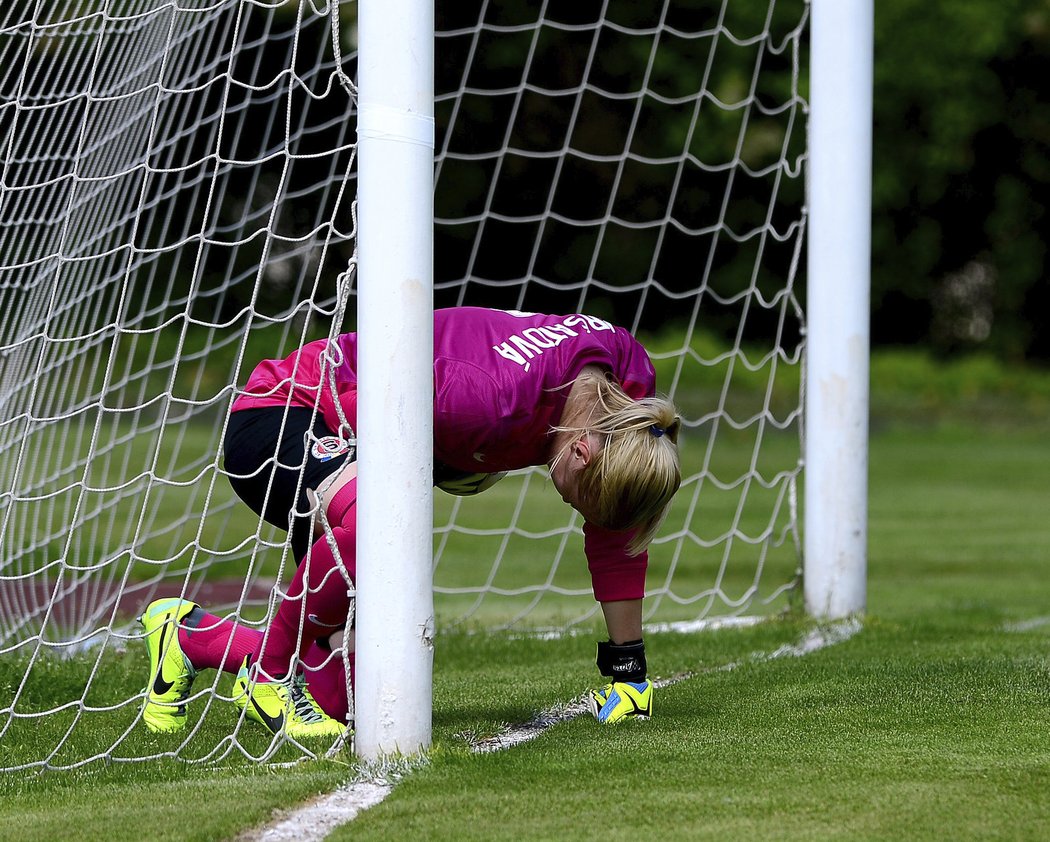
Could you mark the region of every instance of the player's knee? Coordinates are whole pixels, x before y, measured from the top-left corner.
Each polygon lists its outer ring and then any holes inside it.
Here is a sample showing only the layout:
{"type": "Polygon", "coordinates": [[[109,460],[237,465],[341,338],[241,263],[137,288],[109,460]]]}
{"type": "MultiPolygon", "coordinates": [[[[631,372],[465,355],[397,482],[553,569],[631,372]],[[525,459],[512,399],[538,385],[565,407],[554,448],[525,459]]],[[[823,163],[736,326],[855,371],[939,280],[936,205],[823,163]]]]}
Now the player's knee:
{"type": "Polygon", "coordinates": [[[328,521],[334,527],[339,526],[353,533],[356,526],[357,481],[356,474],[329,490],[324,496],[324,503],[328,521]]]}
{"type": "Polygon", "coordinates": [[[357,487],[356,480],[357,476],[356,463],[347,463],[343,470],[331,478],[316,491],[308,489],[307,493],[312,507],[317,511],[324,511],[324,517],[317,516],[313,520],[313,536],[315,540],[321,538],[325,533],[325,520],[331,529],[340,526],[351,530],[355,527],[357,487]]]}

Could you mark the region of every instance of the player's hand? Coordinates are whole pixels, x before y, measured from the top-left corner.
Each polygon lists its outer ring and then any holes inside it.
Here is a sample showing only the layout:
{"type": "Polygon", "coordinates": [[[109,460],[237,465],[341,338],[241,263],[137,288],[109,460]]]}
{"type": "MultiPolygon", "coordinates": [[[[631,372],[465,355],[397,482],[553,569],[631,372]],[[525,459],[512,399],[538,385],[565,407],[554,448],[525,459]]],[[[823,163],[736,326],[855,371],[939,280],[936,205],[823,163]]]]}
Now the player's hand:
{"type": "Polygon", "coordinates": [[[653,684],[649,679],[638,683],[630,682],[613,682],[599,689],[590,691],[586,696],[591,712],[601,724],[615,724],[631,718],[649,719],[652,713],[653,684]]]}

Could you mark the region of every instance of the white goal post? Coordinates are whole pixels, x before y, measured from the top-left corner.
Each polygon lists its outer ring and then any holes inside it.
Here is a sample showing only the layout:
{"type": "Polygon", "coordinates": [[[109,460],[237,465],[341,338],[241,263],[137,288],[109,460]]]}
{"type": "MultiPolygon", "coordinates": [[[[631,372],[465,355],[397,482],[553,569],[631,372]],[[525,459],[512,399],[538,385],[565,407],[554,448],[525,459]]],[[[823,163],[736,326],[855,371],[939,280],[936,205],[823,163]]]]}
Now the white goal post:
{"type": "Polygon", "coordinates": [[[653,629],[803,608],[821,620],[865,609],[872,0],[687,0],[683,2],[471,0],[420,5],[412,0],[15,0],[0,8],[0,746],[0,770],[68,769],[95,762],[289,760],[307,753],[237,718],[229,676],[209,668],[196,677],[187,704],[189,728],[168,740],[144,734],[145,645],[134,616],[157,597],[184,597],[247,629],[264,630],[296,567],[284,532],[252,513],[233,493],[221,446],[233,403],[258,360],[285,357],[305,342],[360,333],[360,500],[357,629],[357,751],[366,757],[424,749],[431,740],[431,652],[436,632],[453,627],[594,633],[601,625],[582,551],[581,521],[555,494],[542,467],[514,473],[475,499],[431,493],[431,308],[462,304],[600,317],[636,332],[652,355],[659,385],[682,410],[683,486],[650,552],[644,622],[653,629]]]}
{"type": "Polygon", "coordinates": [[[805,418],[805,603],[808,611],[819,618],[839,618],[866,608],[871,186],[874,0],[812,0],[808,192],[808,323],[805,418]]]}
{"type": "Polygon", "coordinates": [[[412,754],[430,745],[434,620],[432,559],[433,383],[433,286],[434,24],[432,4],[410,0],[359,0],[358,211],[360,222],[358,269],[359,363],[360,367],[358,585],[357,628],[356,751],[367,759],[394,753],[412,754]]]}

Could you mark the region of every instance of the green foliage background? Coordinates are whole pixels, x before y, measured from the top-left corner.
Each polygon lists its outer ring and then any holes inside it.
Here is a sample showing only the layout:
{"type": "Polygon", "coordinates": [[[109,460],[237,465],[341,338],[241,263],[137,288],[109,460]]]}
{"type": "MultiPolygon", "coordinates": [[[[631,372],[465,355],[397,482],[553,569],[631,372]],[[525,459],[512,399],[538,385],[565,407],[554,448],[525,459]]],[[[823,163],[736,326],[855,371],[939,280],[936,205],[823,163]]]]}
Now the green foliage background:
{"type": "MultiPolygon", "coordinates": [[[[1046,243],[1050,182],[1050,0],[959,0],[947,4],[920,0],[876,0],[875,7],[872,328],[876,345],[923,345],[937,356],[977,349],[1008,361],[1050,360],[1050,333],[1045,328],[1050,299],[1046,243]]],[[[708,42],[661,36],[653,53],[651,41],[636,35],[621,39],[602,32],[590,77],[601,89],[613,92],[637,90],[643,77],[650,92],[670,97],[690,89],[709,62],[708,42]]],[[[627,114],[613,98],[585,97],[571,139],[558,134],[565,121],[556,103],[527,100],[511,144],[536,150],[559,149],[563,143],[594,153],[617,151],[627,114]]],[[[800,20],[801,2],[723,4],[717,0],[683,0],[667,6],[667,25],[698,29],[718,25],[742,41],[768,28],[775,44],[800,20]]],[[[525,31],[493,36],[472,60],[471,84],[517,85],[531,36],[525,31]]],[[[536,43],[540,72],[530,71],[529,82],[564,91],[576,78],[587,44],[552,27],[536,43]]],[[[625,229],[603,245],[594,272],[605,283],[625,287],[647,271],[648,243],[643,235],[625,229]]],[[[633,153],[656,156],[681,148],[692,114],[648,103],[630,145],[633,153]]],[[[740,110],[705,108],[687,146],[700,162],[713,165],[732,159],[740,110]]],[[[723,103],[738,102],[748,89],[755,54],[720,37],[714,49],[709,92],[723,103]]],[[[615,213],[637,220],[646,218],[667,188],[658,166],[643,174],[626,167],[617,188],[615,213]]],[[[679,186],[674,212],[682,224],[707,225],[715,217],[724,186],[715,174],[700,172],[691,183],[679,186]]],[[[792,143],[782,152],[785,121],[755,113],[740,155],[753,168],[798,152],[792,143]]],[[[555,196],[555,208],[587,218],[604,199],[600,165],[576,163],[572,194],[555,196]]],[[[515,203],[498,210],[524,215],[544,183],[534,162],[510,156],[502,176],[515,203]]],[[[762,179],[738,178],[724,220],[730,229],[746,231],[764,206],[762,179]]],[[[558,243],[559,263],[548,276],[569,288],[589,270],[590,243],[582,230],[558,243]]],[[[689,267],[706,248],[701,239],[685,245],[667,241],[656,275],[663,284],[690,284],[689,267]]],[[[792,75],[789,63],[767,54],[757,97],[767,103],[783,102],[792,75]]],[[[482,175],[464,173],[456,191],[437,194],[438,213],[467,212],[483,194],[482,175]]],[[[752,269],[749,259],[721,241],[713,257],[712,284],[737,281],[752,269]]],[[[614,0],[602,6],[602,19],[623,26],[642,26],[654,14],[650,7],[614,0]]],[[[504,130],[494,100],[462,103],[463,114],[476,107],[471,142],[485,149],[485,125],[493,121],[504,130]]],[[[528,4],[511,2],[485,12],[486,22],[508,25],[536,19],[528,4]]],[[[453,44],[438,40],[438,84],[458,85],[460,75],[453,44]]],[[[593,19],[594,2],[548,9],[548,18],[570,24],[593,19]]],[[[516,274],[514,237],[508,233],[491,249],[499,271],[516,274]]],[[[474,4],[438,4],[438,22],[452,26],[476,12],[474,4]]],[[[438,234],[438,270],[456,278],[455,236],[444,242],[438,234]]],[[[779,189],[783,208],[801,201],[801,183],[786,179],[779,189]]],[[[650,328],[675,312],[649,301],[641,323],[650,328]]],[[[739,322],[709,309],[703,321],[718,330],[732,331],[739,322]]],[[[806,63],[802,56],[801,94],[807,92],[806,63]]],[[[779,261],[769,261],[773,272],[784,272],[779,261]]],[[[527,226],[507,226],[520,237],[527,226]]]]}
{"type": "MultiPolygon", "coordinates": [[[[938,355],[977,349],[1011,362],[1050,361],[1050,333],[1045,328],[1050,299],[1046,245],[1050,181],[1050,0],[958,0],[945,4],[918,0],[875,0],[872,330],[877,345],[920,344],[938,355]]],[[[489,24],[466,68],[468,39],[438,38],[436,50],[438,144],[443,142],[453,100],[439,100],[462,84],[493,90],[519,87],[530,50],[535,56],[526,82],[542,90],[571,91],[587,62],[590,34],[570,29],[599,18],[621,27],[644,27],[658,21],[657,7],[620,0],[549,5],[539,38],[532,29],[540,11],[524,0],[493,4],[464,0],[435,4],[439,30],[489,24]]],[[[506,219],[490,226],[473,270],[498,281],[534,273],[548,277],[553,286],[538,289],[530,308],[567,311],[578,307],[579,285],[592,269],[593,235],[584,229],[548,227],[538,263],[530,267],[530,215],[543,210],[550,181],[543,164],[525,155],[509,154],[503,162],[493,206],[506,219]]],[[[592,91],[582,99],[571,136],[565,134],[571,97],[523,96],[515,123],[506,122],[507,103],[493,96],[466,97],[457,106],[462,135],[451,147],[461,152],[484,152],[509,147],[541,154],[570,147],[592,154],[620,154],[629,107],[592,91]]],[[[644,77],[648,91],[671,98],[693,89],[708,60],[708,41],[662,35],[654,58],[651,40],[607,26],[599,35],[588,77],[602,90],[617,95],[638,90],[644,77]]],[[[767,25],[777,44],[800,18],[803,0],[726,4],[718,0],[679,0],[664,11],[666,25],[694,32],[720,23],[739,40],[755,36],[767,25]]],[[[438,304],[460,301],[516,307],[518,291],[465,287],[464,261],[473,239],[468,225],[437,226],[438,304]]],[[[553,210],[586,219],[605,213],[610,170],[597,162],[571,159],[562,174],[553,210]]],[[[626,288],[649,270],[648,235],[625,229],[607,238],[592,270],[600,281],[626,288]]],[[[660,215],[670,175],[659,167],[626,167],[619,176],[614,213],[637,222],[660,215]]],[[[651,157],[681,151],[692,112],[646,101],[630,151],[651,157]]],[[[435,200],[438,216],[452,219],[482,210],[488,194],[490,170],[454,161],[445,164],[449,190],[439,182],[435,200]]],[[[710,165],[733,156],[739,111],[706,108],[688,144],[689,152],[710,165]]],[[[754,53],[721,38],[709,90],[720,102],[736,103],[748,90],[754,53]]],[[[675,214],[687,224],[706,225],[720,207],[724,184],[710,172],[679,186],[675,214]]],[[[741,155],[750,166],[761,167],[780,158],[785,121],[755,113],[741,155]]],[[[725,222],[739,231],[762,212],[765,187],[739,178],[725,222]]],[[[656,267],[663,283],[690,286],[697,245],[665,243],[663,265],[656,267]]],[[[768,103],[783,102],[791,82],[789,61],[766,55],[758,96],[768,103]]],[[[751,257],[722,242],[715,258],[713,282],[731,284],[751,271],[751,257]]],[[[589,292],[588,308],[626,324],[636,311],[630,294],[622,305],[589,292]]],[[[648,301],[640,322],[651,330],[675,315],[674,306],[648,301]]],[[[802,182],[789,180],[780,186],[782,202],[789,208],[802,200],[802,182]]],[[[706,313],[705,323],[723,329],[718,311],[706,313]]],[[[789,159],[802,151],[793,140],[786,150],[789,159]]],[[[243,304],[233,289],[227,307],[243,304]]],[[[801,93],[808,89],[803,55],[801,93]]],[[[726,332],[739,323],[726,315],[726,332]]]]}
{"type": "Polygon", "coordinates": [[[1045,330],[1048,304],[1046,238],[1050,183],[1050,72],[1050,2],[1043,0],[958,0],[952,3],[929,3],[918,0],[878,0],[876,4],[873,205],[873,334],[877,342],[921,342],[942,352],[981,344],[1007,359],[1050,358],[1050,343],[1045,330]],[[952,328],[951,306],[937,296],[948,275],[974,263],[984,266],[994,282],[984,293],[994,314],[989,334],[977,341],[952,328]]]}

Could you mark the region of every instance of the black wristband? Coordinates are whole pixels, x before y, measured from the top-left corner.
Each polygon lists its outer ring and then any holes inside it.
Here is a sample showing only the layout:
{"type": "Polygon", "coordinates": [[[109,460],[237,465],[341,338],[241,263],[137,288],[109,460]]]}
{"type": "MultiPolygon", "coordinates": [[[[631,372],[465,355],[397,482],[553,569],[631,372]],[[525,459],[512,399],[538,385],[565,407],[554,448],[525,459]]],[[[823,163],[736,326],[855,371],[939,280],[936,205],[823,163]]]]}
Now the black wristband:
{"type": "Polygon", "coordinates": [[[616,681],[641,682],[645,680],[647,669],[643,640],[638,640],[616,645],[610,641],[602,641],[597,644],[597,653],[596,664],[603,676],[609,677],[616,681]]]}

